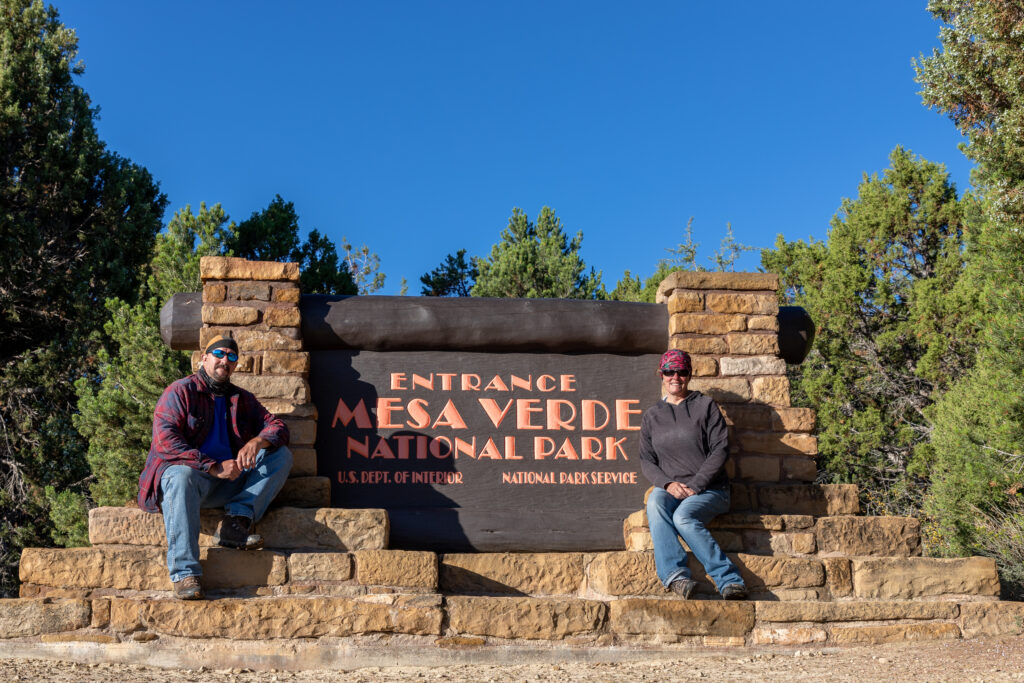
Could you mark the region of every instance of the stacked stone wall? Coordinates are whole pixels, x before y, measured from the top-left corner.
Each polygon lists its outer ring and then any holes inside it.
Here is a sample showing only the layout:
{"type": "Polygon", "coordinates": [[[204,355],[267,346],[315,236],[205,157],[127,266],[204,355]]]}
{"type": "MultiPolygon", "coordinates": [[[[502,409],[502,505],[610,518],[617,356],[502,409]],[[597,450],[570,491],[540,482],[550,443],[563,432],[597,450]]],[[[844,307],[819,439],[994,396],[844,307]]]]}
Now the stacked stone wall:
{"type": "Polygon", "coordinates": [[[816,417],[812,409],[791,407],[786,362],[779,356],[778,277],[770,274],[681,272],[671,273],[660,285],[657,301],[669,307],[669,347],[686,351],[693,357],[694,371],[688,388],[708,394],[719,403],[730,429],[731,457],[726,467],[730,478],[743,482],[813,482],[816,478],[817,438],[811,434],[816,417]]]}
{"type": "MultiPolygon", "coordinates": [[[[254,262],[239,258],[203,257],[200,264],[200,274],[203,284],[202,327],[200,331],[200,349],[216,336],[228,333],[239,343],[240,357],[232,381],[235,385],[252,392],[269,411],[284,420],[290,430],[290,447],[295,457],[291,477],[307,477],[316,475],[316,409],[311,400],[309,381],[310,357],[304,349],[301,335],[299,269],[297,263],[254,262]]],[[[201,351],[193,353],[193,368],[198,367],[201,351]]]]}

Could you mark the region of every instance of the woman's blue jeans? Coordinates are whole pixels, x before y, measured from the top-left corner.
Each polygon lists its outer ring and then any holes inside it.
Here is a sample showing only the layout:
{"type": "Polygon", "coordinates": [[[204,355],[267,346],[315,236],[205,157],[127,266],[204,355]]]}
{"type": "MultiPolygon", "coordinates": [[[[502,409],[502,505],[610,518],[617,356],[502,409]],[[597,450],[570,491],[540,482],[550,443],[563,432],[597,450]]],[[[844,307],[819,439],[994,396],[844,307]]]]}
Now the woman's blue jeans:
{"type": "Polygon", "coordinates": [[[675,580],[691,578],[691,574],[687,564],[687,554],[676,536],[683,539],[719,590],[730,584],[743,584],[743,580],[734,564],[727,557],[706,527],[713,518],[728,511],[730,506],[730,494],[727,486],[710,490],[679,500],[661,488],[654,488],[648,497],[647,513],[654,549],[657,573],[662,584],[667,587],[675,580]]]}
{"type": "Polygon", "coordinates": [[[273,499],[283,486],[291,469],[292,453],[287,447],[282,446],[268,452],[265,448],[257,454],[256,465],[233,481],[219,478],[188,466],[176,465],[168,467],[161,476],[161,504],[168,546],[167,563],[171,581],[176,582],[188,576],[200,576],[202,572],[199,560],[200,508],[224,508],[227,515],[246,517],[256,522],[260,519],[273,499]]]}

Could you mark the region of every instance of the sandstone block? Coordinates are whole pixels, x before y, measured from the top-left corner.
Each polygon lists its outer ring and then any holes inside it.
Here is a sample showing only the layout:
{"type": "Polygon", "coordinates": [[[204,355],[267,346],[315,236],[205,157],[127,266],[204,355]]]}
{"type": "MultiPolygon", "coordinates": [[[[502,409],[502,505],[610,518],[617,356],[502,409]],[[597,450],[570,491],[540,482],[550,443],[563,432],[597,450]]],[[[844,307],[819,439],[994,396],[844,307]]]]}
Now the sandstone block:
{"type": "Polygon", "coordinates": [[[64,643],[83,642],[105,644],[117,643],[119,641],[117,637],[106,634],[90,633],[51,633],[40,635],[40,641],[44,643],[64,643]]]}
{"type": "Polygon", "coordinates": [[[1024,634],[1024,603],[1018,602],[972,602],[960,604],[960,621],[964,638],[974,638],[986,636],[1018,636],[1024,634]]]}
{"type": "Polygon", "coordinates": [[[776,406],[789,406],[789,377],[755,377],[750,380],[751,400],[776,406]]]}
{"type": "Polygon", "coordinates": [[[849,627],[833,627],[831,631],[833,643],[837,645],[865,645],[895,642],[908,642],[928,640],[935,640],[956,639],[960,637],[960,631],[956,624],[945,622],[937,623],[907,624],[849,627]]]}
{"type": "Polygon", "coordinates": [[[348,553],[334,552],[329,553],[319,552],[297,552],[288,556],[288,573],[290,582],[305,581],[315,582],[324,581],[346,581],[352,577],[352,558],[348,553]]]}
{"type": "Polygon", "coordinates": [[[853,591],[852,580],[852,569],[849,559],[843,558],[823,558],[822,560],[826,574],[826,585],[830,593],[832,598],[847,597],[851,595],[853,591]]]}
{"type": "Polygon", "coordinates": [[[706,296],[706,303],[708,308],[716,313],[725,314],[770,315],[777,315],[778,311],[777,296],[773,293],[730,292],[726,293],[708,292],[706,296]]]}
{"type": "Polygon", "coordinates": [[[824,567],[818,559],[765,556],[746,554],[730,555],[748,587],[756,589],[761,586],[776,588],[812,588],[823,586],[825,581],[824,567]]]}
{"type": "Polygon", "coordinates": [[[811,435],[802,433],[752,432],[739,432],[739,445],[744,452],[752,453],[786,455],[795,454],[813,455],[817,454],[817,438],[811,435]]]}
{"type": "Polygon", "coordinates": [[[200,276],[203,281],[212,280],[286,280],[298,283],[299,277],[299,268],[297,263],[288,263],[257,261],[249,261],[242,258],[233,257],[205,256],[200,259],[200,276]]]}
{"type": "Polygon", "coordinates": [[[690,314],[679,313],[670,317],[669,334],[714,334],[718,335],[736,331],[745,331],[747,327],[746,322],[746,316],[740,315],[725,315],[696,313],[690,314]]]}
{"type": "Polygon", "coordinates": [[[706,394],[719,403],[735,403],[747,401],[751,398],[750,386],[746,379],[734,378],[692,378],[688,386],[690,390],[699,391],[706,394]]]}
{"type": "Polygon", "coordinates": [[[727,335],[726,339],[730,354],[749,355],[756,355],[777,354],[779,351],[777,334],[731,332],[727,335]]]}
{"type": "Polygon", "coordinates": [[[309,352],[283,351],[266,351],[263,356],[262,371],[267,374],[279,374],[308,373],[310,368],[309,352]]]}
{"type": "Polygon", "coordinates": [[[188,638],[218,638],[249,640],[336,637],[378,633],[401,633],[419,635],[441,635],[442,612],[439,597],[422,595],[375,595],[362,598],[327,597],[290,597],[238,600],[188,601],[113,599],[111,609],[111,626],[115,631],[124,632],[143,629],[166,635],[188,638]]]}
{"type": "Polygon", "coordinates": [[[737,358],[728,357],[719,359],[722,376],[741,375],[785,375],[786,371],[785,362],[780,358],[772,356],[752,356],[737,358]]]}
{"type": "Polygon", "coordinates": [[[713,377],[718,374],[718,362],[713,358],[709,356],[692,356],[691,354],[690,359],[693,363],[693,377],[713,377]]]}
{"type": "Polygon", "coordinates": [[[289,430],[289,443],[292,448],[299,447],[312,447],[316,441],[317,425],[316,420],[307,418],[293,418],[287,417],[283,419],[289,430]]]}
{"type": "Polygon", "coordinates": [[[809,532],[778,532],[751,530],[745,530],[742,536],[742,551],[753,554],[804,555],[814,554],[816,550],[814,534],[809,532]]]}
{"type": "Polygon", "coordinates": [[[219,327],[204,327],[200,331],[200,347],[204,348],[215,336],[222,335],[229,330],[243,352],[252,352],[274,350],[302,350],[302,342],[297,329],[285,328],[262,330],[257,327],[234,329],[219,327]]]}
{"type": "Polygon", "coordinates": [[[272,301],[282,303],[291,303],[298,304],[300,300],[301,294],[300,289],[296,287],[284,287],[279,285],[275,285],[272,296],[272,301]]]}
{"type": "Polygon", "coordinates": [[[85,600],[65,600],[53,601],[43,598],[37,599],[0,599],[0,639],[14,638],[70,631],[90,626],[90,603],[85,600]]]}
{"type": "Polygon", "coordinates": [[[659,290],[686,289],[766,290],[774,292],[778,289],[778,275],[763,273],[722,272],[675,271],[668,275],[659,286],[659,290]]]}
{"type": "Polygon", "coordinates": [[[772,407],[756,404],[739,403],[741,404],[720,404],[719,406],[728,425],[741,429],[758,430],[766,430],[770,427],[772,407]]]}
{"type": "Polygon", "coordinates": [[[747,481],[766,482],[778,482],[780,477],[780,460],[777,456],[767,455],[740,455],[731,457],[736,467],[736,477],[747,481]]]}
{"type": "Polygon", "coordinates": [[[265,282],[240,281],[242,282],[232,282],[227,284],[227,298],[233,300],[252,301],[250,300],[266,301],[270,300],[271,285],[265,282]]]}
{"type": "Polygon", "coordinates": [[[827,639],[827,633],[825,629],[816,627],[770,627],[763,626],[753,629],[751,636],[751,643],[755,645],[778,645],[793,646],[798,645],[821,644],[825,643],[827,639]]]}
{"type": "Polygon", "coordinates": [[[292,470],[288,473],[290,477],[300,477],[315,476],[317,473],[317,458],[315,449],[310,447],[292,447],[291,449],[293,456],[292,470]]]}
{"type": "Polygon", "coordinates": [[[226,297],[226,288],[224,284],[219,284],[209,283],[204,286],[202,296],[203,303],[219,303],[224,301],[226,297]]]}
{"type": "Polygon", "coordinates": [[[920,523],[916,518],[906,517],[870,517],[839,516],[819,518],[816,528],[817,541],[821,553],[849,556],[864,556],[905,557],[921,555],[920,523]]]}
{"type": "Polygon", "coordinates": [[[449,593],[514,593],[536,595],[569,595],[577,593],[582,586],[584,574],[584,562],[582,553],[472,553],[468,554],[446,553],[441,557],[440,574],[440,589],[449,593]]]}
{"type": "Polygon", "coordinates": [[[95,599],[91,601],[91,618],[90,625],[92,628],[101,629],[105,628],[109,625],[110,613],[110,604],[109,599],[95,599]]]}
{"type": "Polygon", "coordinates": [[[810,432],[814,429],[816,417],[815,410],[808,408],[791,408],[779,407],[773,409],[771,423],[771,431],[784,432],[810,432]]]}
{"type": "Polygon", "coordinates": [[[261,355],[246,354],[241,354],[235,369],[236,373],[241,373],[260,374],[261,360],[261,355]]]}
{"type": "Polygon", "coordinates": [[[204,304],[201,313],[203,323],[214,325],[249,325],[255,323],[258,318],[258,310],[251,307],[204,304]]]}
{"type": "Polygon", "coordinates": [[[755,315],[748,317],[748,330],[757,330],[779,332],[779,324],[777,315],[755,315]]]}
{"type": "Polygon", "coordinates": [[[757,618],[764,622],[815,622],[819,623],[834,622],[908,620],[949,620],[957,618],[959,609],[955,602],[885,601],[844,601],[841,602],[757,602],[757,618]]]}
{"type": "Polygon", "coordinates": [[[764,486],[756,488],[757,509],[765,512],[780,513],[784,512],[819,516],[854,515],[859,513],[858,486],[851,484],[821,485],[807,484],[786,484],[775,486],[764,486]]]}
{"type": "Polygon", "coordinates": [[[751,602],[691,601],[667,599],[622,599],[609,601],[608,629],[613,633],[626,634],[671,636],[706,635],[741,637],[750,632],[754,624],[754,607],[751,602]]]}
{"type": "Polygon", "coordinates": [[[816,464],[814,458],[799,456],[785,457],[782,460],[782,468],[780,481],[789,481],[812,482],[816,480],[817,476],[816,464]]]}
{"type": "MultiPolygon", "coordinates": [[[[164,550],[154,546],[104,546],[95,548],[27,549],[23,551],[20,568],[21,580],[26,583],[73,588],[111,588],[125,590],[171,590],[171,585],[168,577],[164,550]]],[[[220,548],[200,548],[200,555],[204,585],[210,588],[228,588],[259,585],[280,585],[286,580],[286,564],[284,555],[270,551],[239,551],[220,548]]]]}
{"type": "Polygon", "coordinates": [[[354,551],[355,575],[356,581],[362,585],[380,585],[436,589],[438,585],[438,557],[434,552],[391,550],[380,549],[354,551]]]}
{"type": "Polygon", "coordinates": [[[282,489],[274,499],[272,506],[282,507],[319,508],[330,506],[330,482],[328,477],[293,477],[288,479],[282,489]]]}
{"type": "Polygon", "coordinates": [[[253,393],[259,399],[267,398],[288,400],[305,403],[309,401],[310,391],[308,383],[303,377],[296,376],[268,375],[255,376],[245,375],[236,375],[231,378],[233,384],[253,393]]]}
{"type": "Polygon", "coordinates": [[[547,599],[524,597],[479,597],[449,596],[446,600],[450,628],[457,633],[506,638],[517,638],[547,640],[556,640],[583,633],[592,633],[600,629],[605,619],[607,608],[603,602],[577,599],[547,599]]]}
{"type": "Polygon", "coordinates": [[[299,327],[301,323],[300,309],[296,306],[288,306],[268,308],[264,311],[263,322],[272,327],[299,327]]]}
{"type": "Polygon", "coordinates": [[[644,595],[653,594],[664,595],[665,591],[656,575],[653,552],[610,552],[596,554],[588,567],[587,574],[590,588],[599,593],[616,596],[625,595],[644,595]]]}
{"type": "Polygon", "coordinates": [[[676,335],[671,337],[670,342],[671,348],[685,351],[691,354],[725,354],[728,350],[728,346],[725,340],[719,337],[691,335],[676,335]]]}
{"type": "Polygon", "coordinates": [[[282,417],[286,416],[299,418],[306,417],[317,418],[318,412],[315,405],[311,403],[295,403],[297,402],[281,399],[264,399],[260,401],[264,408],[277,416],[282,417]]]}
{"type": "Polygon", "coordinates": [[[948,559],[915,557],[911,558],[877,558],[852,560],[853,587],[856,597],[864,599],[906,599],[947,595],[966,595],[999,596],[1000,587],[994,561],[990,558],[977,557],[948,559]]]}
{"type": "Polygon", "coordinates": [[[681,313],[696,312],[703,311],[705,307],[704,298],[704,294],[700,292],[680,290],[676,290],[671,293],[667,299],[668,310],[670,315],[681,313]]]}

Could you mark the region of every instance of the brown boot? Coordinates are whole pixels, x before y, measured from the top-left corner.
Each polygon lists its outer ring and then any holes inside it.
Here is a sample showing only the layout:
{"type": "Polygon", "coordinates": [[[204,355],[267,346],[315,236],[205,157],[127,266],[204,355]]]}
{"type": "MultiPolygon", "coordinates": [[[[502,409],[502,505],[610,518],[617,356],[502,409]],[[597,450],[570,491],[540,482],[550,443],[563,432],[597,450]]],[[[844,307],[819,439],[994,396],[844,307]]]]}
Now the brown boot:
{"type": "Polygon", "coordinates": [[[263,538],[259,535],[252,532],[253,523],[251,519],[241,516],[225,515],[219,531],[215,537],[215,541],[222,547],[249,550],[261,548],[263,544],[263,538]]]}
{"type": "Polygon", "coordinates": [[[188,576],[178,581],[173,583],[173,593],[175,598],[182,600],[197,600],[205,598],[199,578],[196,576],[188,576]]]}

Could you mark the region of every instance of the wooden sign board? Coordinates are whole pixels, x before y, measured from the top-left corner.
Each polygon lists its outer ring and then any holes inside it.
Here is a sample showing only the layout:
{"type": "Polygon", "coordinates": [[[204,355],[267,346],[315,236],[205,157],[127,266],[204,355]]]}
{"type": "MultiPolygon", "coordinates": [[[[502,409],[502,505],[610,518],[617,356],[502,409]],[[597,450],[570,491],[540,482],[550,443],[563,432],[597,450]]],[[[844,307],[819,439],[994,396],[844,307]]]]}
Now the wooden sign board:
{"type": "Polygon", "coordinates": [[[311,384],[318,413],[318,472],[331,478],[333,507],[387,509],[391,523],[391,548],[494,551],[546,551],[623,549],[623,518],[641,508],[648,483],[641,474],[638,457],[640,421],[644,410],[660,398],[656,355],[443,352],[439,351],[383,352],[338,350],[312,352],[311,384]]]}

